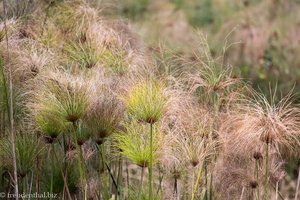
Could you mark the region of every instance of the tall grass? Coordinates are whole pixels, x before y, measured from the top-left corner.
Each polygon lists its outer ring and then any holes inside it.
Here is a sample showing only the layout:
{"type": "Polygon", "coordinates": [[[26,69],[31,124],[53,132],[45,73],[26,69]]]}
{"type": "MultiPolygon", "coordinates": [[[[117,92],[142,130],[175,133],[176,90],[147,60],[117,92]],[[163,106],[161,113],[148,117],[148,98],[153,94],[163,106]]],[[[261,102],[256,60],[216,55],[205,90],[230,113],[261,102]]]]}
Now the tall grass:
{"type": "MultiPolygon", "coordinates": [[[[300,109],[292,92],[277,100],[274,93],[267,95],[255,90],[244,80],[234,73],[234,68],[226,64],[224,52],[218,57],[211,52],[205,36],[197,37],[197,51],[190,57],[186,55],[172,55],[158,58],[152,56],[126,24],[101,18],[102,14],[87,2],[77,1],[72,6],[70,2],[56,1],[50,7],[37,5],[43,11],[47,9],[47,21],[36,20],[40,10],[33,11],[32,15],[17,20],[12,27],[5,24],[0,26],[1,104],[1,117],[0,164],[1,174],[0,190],[7,192],[39,193],[48,192],[57,193],[61,199],[143,199],[147,200],[170,199],[273,199],[289,195],[283,188],[286,161],[293,156],[299,156],[300,138],[300,109]],[[30,33],[30,30],[41,30],[39,26],[43,26],[42,34],[30,33]],[[13,92],[20,94],[20,98],[14,98],[13,92]],[[18,116],[18,120],[13,121],[13,116],[18,116]],[[6,133],[10,125],[10,136],[6,133]],[[46,37],[53,34],[60,37],[46,37]]],[[[146,9],[149,2],[145,1],[142,8],[133,8],[137,17],[142,10],[146,9]]],[[[176,1],[179,7],[184,4],[180,1],[176,1]]],[[[297,198],[298,186],[296,186],[295,197],[297,198]]]]}

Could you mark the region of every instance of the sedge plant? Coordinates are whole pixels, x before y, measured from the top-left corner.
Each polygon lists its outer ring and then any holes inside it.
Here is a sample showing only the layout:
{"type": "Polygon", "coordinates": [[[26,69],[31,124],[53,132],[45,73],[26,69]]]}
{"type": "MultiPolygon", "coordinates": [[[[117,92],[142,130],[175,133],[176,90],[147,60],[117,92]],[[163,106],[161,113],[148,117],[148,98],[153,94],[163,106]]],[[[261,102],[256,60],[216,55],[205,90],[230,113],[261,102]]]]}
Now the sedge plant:
{"type": "MultiPolygon", "coordinates": [[[[116,148],[120,150],[119,154],[128,159],[135,164],[140,167],[141,167],[141,171],[140,188],[138,192],[139,195],[142,195],[143,189],[143,184],[144,170],[146,167],[150,167],[151,162],[155,164],[160,156],[163,139],[162,135],[156,127],[152,131],[152,136],[148,134],[149,131],[147,126],[145,124],[141,124],[137,122],[132,122],[123,124],[125,130],[121,130],[116,133],[113,138],[115,142],[114,144],[116,148]],[[152,143],[151,145],[151,139],[154,139],[152,143]]],[[[138,197],[141,198],[141,196],[138,197]]]]}
{"type": "Polygon", "coordinates": [[[153,198],[152,188],[153,182],[152,184],[153,156],[153,128],[154,124],[160,120],[165,111],[168,102],[163,84],[161,82],[154,80],[148,80],[140,82],[132,88],[124,99],[128,110],[129,115],[135,120],[149,124],[150,131],[150,141],[149,139],[150,147],[150,152],[149,175],[149,199],[152,200],[153,198]]]}

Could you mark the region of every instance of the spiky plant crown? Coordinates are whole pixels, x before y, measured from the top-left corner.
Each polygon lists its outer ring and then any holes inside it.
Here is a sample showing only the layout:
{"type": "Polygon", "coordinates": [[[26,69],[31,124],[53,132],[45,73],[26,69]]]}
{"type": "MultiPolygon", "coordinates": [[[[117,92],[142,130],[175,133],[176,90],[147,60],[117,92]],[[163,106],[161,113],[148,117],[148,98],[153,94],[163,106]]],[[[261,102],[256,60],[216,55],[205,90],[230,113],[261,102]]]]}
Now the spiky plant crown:
{"type": "Polygon", "coordinates": [[[28,99],[27,106],[32,115],[32,119],[31,120],[36,128],[51,142],[63,132],[68,130],[70,123],[74,123],[85,115],[89,104],[89,82],[86,82],[82,77],[70,75],[66,72],[61,72],[61,74],[57,73],[47,73],[47,77],[40,75],[35,81],[35,86],[32,91],[28,95],[28,99]]]}
{"type": "MultiPolygon", "coordinates": [[[[120,149],[119,153],[130,160],[135,164],[141,167],[147,167],[150,162],[150,153],[151,155],[150,146],[150,137],[148,133],[149,131],[149,127],[135,122],[130,124],[124,124],[125,129],[124,131],[120,131],[116,134],[115,134],[113,138],[115,142],[114,145],[116,149],[120,149]]],[[[153,132],[153,161],[154,163],[158,162],[159,158],[161,155],[161,148],[163,140],[163,136],[156,127],[153,132]]]]}
{"type": "Polygon", "coordinates": [[[62,28],[63,32],[70,34],[71,36],[75,35],[77,39],[80,39],[85,37],[86,31],[89,27],[92,24],[96,23],[99,19],[98,13],[97,9],[91,8],[88,4],[77,0],[73,2],[61,3],[57,3],[53,10],[52,9],[51,15],[58,26],[62,28]]]}
{"type": "MultiPolygon", "coordinates": [[[[207,38],[201,33],[199,36],[199,51],[194,54],[194,58],[192,62],[187,62],[188,67],[193,66],[191,73],[188,73],[185,81],[188,83],[189,90],[197,95],[204,100],[210,104],[216,106],[218,103],[219,107],[222,101],[229,101],[244,90],[244,84],[241,79],[234,75],[232,67],[225,65],[224,60],[225,55],[221,55],[219,58],[215,58],[211,55],[210,48],[207,42],[207,38]]],[[[224,48],[228,48],[226,45],[224,48]]],[[[222,53],[225,54],[225,52],[222,53]]]]}
{"type": "Polygon", "coordinates": [[[70,59],[74,62],[73,63],[78,65],[80,69],[84,69],[91,68],[97,65],[97,64],[101,59],[101,53],[99,48],[98,48],[90,42],[81,42],[77,43],[73,42],[69,42],[64,49],[69,59],[70,59]]]}
{"type": "Polygon", "coordinates": [[[87,128],[85,123],[80,119],[76,124],[75,126],[73,125],[69,126],[68,128],[68,132],[70,132],[70,136],[71,134],[73,138],[76,143],[80,146],[82,145],[89,139],[90,135],[87,128]]]}
{"type": "MultiPolygon", "coordinates": [[[[22,177],[26,176],[30,171],[34,168],[36,159],[39,157],[43,150],[43,147],[41,142],[36,136],[36,135],[29,133],[25,133],[27,134],[19,134],[16,138],[16,151],[17,167],[18,175],[22,177]]],[[[4,138],[1,142],[1,149],[0,153],[1,157],[2,160],[6,160],[6,162],[2,163],[4,167],[12,171],[13,169],[13,163],[11,158],[12,154],[12,143],[10,139],[4,138]]]]}
{"type": "Polygon", "coordinates": [[[95,141],[102,140],[111,135],[115,131],[123,117],[124,110],[123,105],[113,93],[108,90],[104,89],[102,91],[103,93],[98,96],[96,95],[94,100],[91,104],[88,112],[84,119],[85,122],[90,133],[95,140],[95,141]]]}
{"type": "Polygon", "coordinates": [[[148,81],[143,81],[137,84],[130,90],[128,94],[124,99],[124,101],[127,107],[129,115],[135,119],[144,122],[148,123],[153,124],[159,120],[162,116],[166,109],[167,103],[168,103],[163,84],[161,82],[154,80],[148,81]]]}
{"type": "Polygon", "coordinates": [[[300,137],[300,114],[298,106],[299,105],[293,104],[293,97],[291,93],[286,96],[277,103],[273,100],[269,101],[267,97],[260,93],[253,91],[253,98],[247,98],[238,106],[238,110],[235,110],[232,114],[232,119],[230,119],[228,123],[239,125],[232,129],[230,134],[227,135],[235,142],[235,150],[242,149],[246,150],[255,149],[259,146],[263,146],[264,143],[270,144],[279,153],[285,153],[289,154],[293,153],[299,155],[300,137]]]}
{"type": "Polygon", "coordinates": [[[34,116],[35,123],[39,131],[40,130],[46,137],[50,137],[53,139],[57,138],[64,130],[66,126],[66,123],[65,123],[63,118],[60,117],[53,113],[43,110],[36,112],[34,116]]]}
{"type": "Polygon", "coordinates": [[[125,58],[125,52],[123,49],[117,48],[110,48],[104,47],[102,50],[101,55],[103,62],[104,66],[106,67],[114,73],[118,74],[122,74],[126,72],[128,67],[128,63],[126,59],[125,58]]]}
{"type": "Polygon", "coordinates": [[[70,75],[65,72],[62,73],[66,73],[61,75],[54,73],[51,78],[49,78],[45,81],[39,94],[36,95],[37,112],[41,111],[51,113],[66,122],[70,122],[74,123],[85,115],[88,109],[90,100],[89,98],[90,90],[89,82],[83,79],[83,77],[70,75]]]}
{"type": "Polygon", "coordinates": [[[45,48],[41,45],[34,41],[28,40],[30,41],[24,42],[26,44],[19,44],[15,46],[11,53],[11,55],[13,58],[13,63],[11,64],[13,73],[13,77],[16,82],[24,82],[30,79],[31,79],[35,78],[38,74],[46,68],[52,65],[54,61],[53,57],[54,55],[50,50],[45,48]]]}

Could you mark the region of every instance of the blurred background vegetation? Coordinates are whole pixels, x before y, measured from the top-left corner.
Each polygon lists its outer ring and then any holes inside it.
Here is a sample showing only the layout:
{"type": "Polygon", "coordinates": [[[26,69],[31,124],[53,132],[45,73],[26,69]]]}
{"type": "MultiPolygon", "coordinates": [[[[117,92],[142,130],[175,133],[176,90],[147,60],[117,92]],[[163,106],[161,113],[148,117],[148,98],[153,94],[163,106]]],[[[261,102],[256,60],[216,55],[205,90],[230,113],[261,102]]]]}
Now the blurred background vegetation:
{"type": "Polygon", "coordinates": [[[170,48],[174,54],[185,54],[191,56],[198,46],[193,45],[198,43],[197,30],[207,35],[211,50],[212,55],[218,56],[222,54],[223,48],[226,43],[228,48],[225,54],[227,63],[233,66],[235,72],[239,75],[247,80],[256,88],[268,93],[269,86],[275,87],[276,84],[280,92],[285,93],[295,86],[294,92],[300,92],[300,87],[298,79],[300,72],[300,60],[299,56],[300,52],[300,11],[300,0],[254,0],[122,0],[115,3],[106,2],[118,10],[118,15],[129,20],[151,49],[159,49],[163,43],[164,48],[170,48]]]}

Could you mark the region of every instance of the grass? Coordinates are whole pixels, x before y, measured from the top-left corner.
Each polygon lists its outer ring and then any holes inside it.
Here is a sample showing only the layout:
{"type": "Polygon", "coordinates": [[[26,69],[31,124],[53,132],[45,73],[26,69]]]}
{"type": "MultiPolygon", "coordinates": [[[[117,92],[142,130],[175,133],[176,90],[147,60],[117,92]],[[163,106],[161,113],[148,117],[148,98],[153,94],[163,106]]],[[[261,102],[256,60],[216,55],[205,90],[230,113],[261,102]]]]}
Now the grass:
{"type": "MultiPolygon", "coordinates": [[[[198,34],[190,45],[190,53],[169,50],[168,44],[162,48],[149,48],[131,30],[130,25],[101,12],[90,3],[76,0],[73,5],[68,1],[55,1],[50,7],[49,2],[41,1],[21,18],[7,19],[6,29],[0,24],[1,91],[0,96],[0,157],[0,190],[10,194],[14,192],[14,180],[13,173],[17,171],[18,184],[20,193],[56,192],[61,199],[143,199],[147,200],[172,199],[256,199],[297,198],[299,186],[287,191],[285,186],[295,182],[287,172],[289,159],[299,156],[300,136],[300,114],[297,94],[277,95],[282,91],[276,89],[268,94],[257,90],[230,65],[228,55],[231,44],[228,36],[219,56],[208,44],[210,39],[198,34]],[[15,118],[14,125],[15,130],[16,170],[13,166],[13,143],[7,132],[12,114],[15,118]],[[36,20],[42,13],[47,13],[44,20],[36,20]],[[13,85],[6,83],[13,80],[13,85]]],[[[243,12],[243,6],[263,6],[258,2],[225,6],[226,1],[202,1],[201,7],[190,8],[193,2],[174,1],[166,3],[171,9],[176,3],[176,14],[182,9],[195,9],[186,18],[201,26],[217,26],[219,16],[228,11],[243,12]],[[211,13],[221,12],[211,18],[211,13]]],[[[124,15],[131,16],[137,24],[150,16],[146,11],[165,4],[154,5],[149,1],[124,3],[124,15]]],[[[277,63],[285,59],[272,52],[268,52],[268,59],[277,63]]]]}

